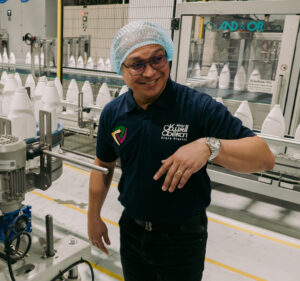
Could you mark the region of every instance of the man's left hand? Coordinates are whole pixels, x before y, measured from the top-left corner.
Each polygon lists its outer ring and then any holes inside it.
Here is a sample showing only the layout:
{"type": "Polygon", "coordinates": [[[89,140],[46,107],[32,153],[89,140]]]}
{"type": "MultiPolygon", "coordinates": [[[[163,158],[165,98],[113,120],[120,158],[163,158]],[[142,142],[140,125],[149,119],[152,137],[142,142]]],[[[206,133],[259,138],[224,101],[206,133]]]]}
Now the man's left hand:
{"type": "Polygon", "coordinates": [[[158,180],[161,176],[167,172],[162,188],[163,191],[173,192],[177,186],[178,189],[182,188],[191,176],[193,174],[200,170],[206,163],[210,155],[210,151],[206,143],[206,138],[202,138],[183,146],[179,148],[176,152],[166,159],[162,160],[162,165],[159,169],[154,176],[154,180],[158,180]]]}

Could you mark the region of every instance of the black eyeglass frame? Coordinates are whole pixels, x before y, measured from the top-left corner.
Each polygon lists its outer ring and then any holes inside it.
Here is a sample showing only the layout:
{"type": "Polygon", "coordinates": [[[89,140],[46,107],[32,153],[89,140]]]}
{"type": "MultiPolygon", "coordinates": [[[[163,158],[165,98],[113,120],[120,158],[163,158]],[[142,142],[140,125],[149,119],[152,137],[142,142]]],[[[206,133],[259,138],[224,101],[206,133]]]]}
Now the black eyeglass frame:
{"type": "Polygon", "coordinates": [[[144,72],[146,68],[146,65],[149,64],[154,70],[158,70],[164,67],[168,61],[166,55],[167,54],[161,54],[163,55],[154,56],[150,58],[147,60],[142,60],[137,63],[134,63],[130,65],[127,65],[124,63],[121,64],[128,69],[131,75],[135,76],[142,75],[144,72]],[[153,60],[159,58],[157,57],[162,57],[163,61],[161,62],[164,63],[157,68],[154,63],[153,61],[153,60]],[[139,71],[133,69],[132,66],[137,65],[135,64],[139,64],[143,65],[142,71],[139,72],[139,71]],[[153,65],[154,64],[154,67],[153,65]]]}

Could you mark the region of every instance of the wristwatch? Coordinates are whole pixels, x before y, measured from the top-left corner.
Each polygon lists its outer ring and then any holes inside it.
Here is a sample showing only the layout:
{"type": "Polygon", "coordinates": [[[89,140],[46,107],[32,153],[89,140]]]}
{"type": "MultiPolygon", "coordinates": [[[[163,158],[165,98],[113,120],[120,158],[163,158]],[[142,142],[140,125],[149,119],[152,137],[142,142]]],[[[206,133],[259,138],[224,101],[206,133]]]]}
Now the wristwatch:
{"type": "Polygon", "coordinates": [[[213,160],[216,158],[220,151],[221,147],[221,143],[219,139],[212,137],[207,137],[206,139],[206,143],[210,150],[211,154],[208,160],[212,161],[213,160]]]}

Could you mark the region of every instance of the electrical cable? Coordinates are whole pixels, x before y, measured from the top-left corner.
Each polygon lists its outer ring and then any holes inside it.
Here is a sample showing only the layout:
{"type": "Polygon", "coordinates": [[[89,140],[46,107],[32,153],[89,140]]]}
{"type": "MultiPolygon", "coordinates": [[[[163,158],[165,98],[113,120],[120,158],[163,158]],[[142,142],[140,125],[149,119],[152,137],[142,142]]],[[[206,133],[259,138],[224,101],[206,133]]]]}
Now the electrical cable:
{"type": "Polygon", "coordinates": [[[90,262],[82,258],[81,259],[73,263],[62,271],[59,272],[55,277],[51,279],[51,281],[55,281],[59,278],[63,277],[63,274],[67,272],[73,268],[75,266],[82,263],[86,263],[89,267],[91,272],[92,281],[94,281],[94,272],[92,266],[90,262]]]}
{"type": "Polygon", "coordinates": [[[2,225],[3,225],[4,237],[5,252],[7,260],[8,268],[11,280],[14,281],[15,281],[14,275],[13,274],[11,262],[10,258],[9,243],[6,238],[7,234],[6,224],[5,223],[4,219],[4,215],[1,215],[0,218],[2,225]]]}

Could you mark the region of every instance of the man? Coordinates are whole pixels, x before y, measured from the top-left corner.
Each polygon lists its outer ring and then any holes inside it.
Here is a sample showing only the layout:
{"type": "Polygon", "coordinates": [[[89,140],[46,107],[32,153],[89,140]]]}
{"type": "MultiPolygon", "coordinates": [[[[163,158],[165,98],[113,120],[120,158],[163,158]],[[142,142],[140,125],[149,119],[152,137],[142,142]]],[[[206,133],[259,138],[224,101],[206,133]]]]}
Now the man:
{"type": "Polygon", "coordinates": [[[174,47],[169,35],[161,26],[150,22],[131,22],[117,32],[111,48],[111,63],[116,72],[123,75],[124,81],[130,88],[128,92],[114,100],[104,108],[100,118],[95,163],[110,170],[108,176],[92,171],[90,179],[88,222],[88,231],[91,242],[104,252],[108,253],[106,246],[110,244],[106,224],[98,217],[110,186],[116,159],[120,158],[122,173],[118,188],[120,192],[119,200],[124,207],[124,211],[119,221],[121,246],[120,251],[124,277],[126,281],[162,280],[167,281],[198,281],[202,279],[207,237],[207,219],[205,211],[210,202],[210,181],[206,171],[206,162],[210,160],[230,170],[245,173],[273,169],[274,157],[267,144],[250,130],[242,125],[240,120],[232,116],[222,104],[215,101],[209,96],[174,82],[169,79],[170,70],[168,62],[172,58],[174,47]]]}

